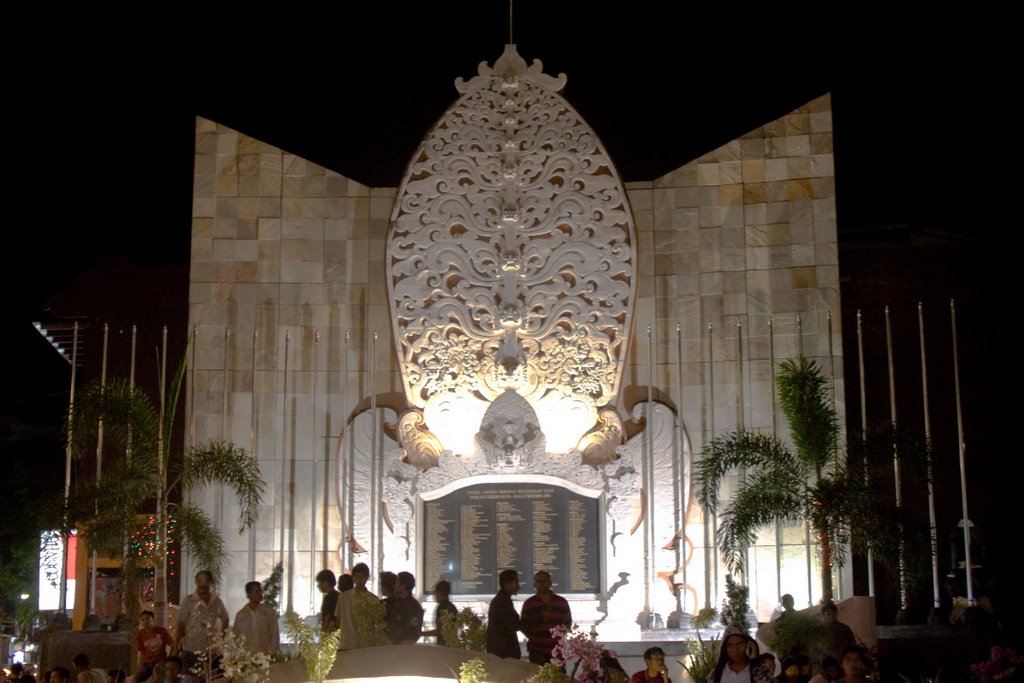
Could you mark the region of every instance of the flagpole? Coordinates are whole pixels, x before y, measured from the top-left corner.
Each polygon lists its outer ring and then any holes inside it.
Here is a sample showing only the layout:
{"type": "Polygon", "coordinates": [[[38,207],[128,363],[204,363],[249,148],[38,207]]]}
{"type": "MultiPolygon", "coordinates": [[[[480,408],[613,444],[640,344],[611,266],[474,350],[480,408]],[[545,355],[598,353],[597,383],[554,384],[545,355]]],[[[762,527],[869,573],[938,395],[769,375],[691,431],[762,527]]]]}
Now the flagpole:
{"type": "MultiPolygon", "coordinates": [[[[775,365],[775,347],[773,318],[769,317],[768,321],[769,343],[770,377],[771,417],[771,433],[773,437],[777,436],[777,407],[775,365]]],[[[775,527],[775,550],[776,582],[777,594],[781,601],[782,591],[782,525],[777,523],[775,527]]]]}
{"type": "MultiPolygon", "coordinates": [[[[902,492],[900,458],[897,443],[896,431],[898,426],[895,386],[894,354],[890,314],[890,310],[888,306],[884,308],[888,367],[891,427],[893,431],[893,463],[895,494],[895,500],[898,514],[902,516],[902,492]]],[[[905,568],[903,534],[903,526],[901,521],[898,528],[899,540],[899,575],[900,607],[897,618],[897,623],[901,623],[901,618],[905,615],[907,604],[907,592],[905,580],[905,568]]]]}
{"type": "MultiPolygon", "coordinates": [[[[290,342],[290,330],[286,330],[283,362],[282,391],[282,407],[281,452],[280,459],[281,463],[280,514],[279,546],[280,560],[284,574],[290,574],[291,568],[287,566],[286,546],[287,474],[286,468],[287,462],[287,414],[288,392],[288,373],[290,342]]],[[[291,597],[290,593],[286,598],[287,611],[292,611],[291,597]]],[[[287,590],[288,584],[286,577],[282,576],[282,588],[287,590]]]]}
{"type": "Polygon", "coordinates": [[[964,537],[965,560],[968,606],[973,608],[977,604],[974,597],[973,588],[970,521],[968,514],[968,504],[966,480],[965,446],[963,426],[958,357],[957,331],[955,301],[951,299],[950,304],[954,374],[956,401],[961,491],[964,537]]]}
{"type": "Polygon", "coordinates": [[[682,590],[676,590],[677,608],[680,614],[684,613],[686,605],[682,602],[681,593],[688,589],[687,576],[686,535],[686,518],[687,498],[686,477],[685,446],[685,432],[683,418],[684,387],[683,382],[683,347],[681,326],[678,322],[676,326],[677,340],[677,383],[679,387],[677,436],[678,442],[678,456],[676,464],[678,468],[677,482],[679,493],[678,508],[676,517],[679,537],[676,549],[677,565],[682,566],[682,590]]]}
{"type": "MultiPolygon", "coordinates": [[[[103,414],[101,413],[98,420],[97,431],[96,458],[96,476],[97,492],[99,492],[102,478],[103,449],[104,433],[103,414]]],[[[96,598],[96,593],[98,582],[97,570],[98,558],[98,551],[94,548],[91,555],[89,606],[89,616],[95,616],[96,598]]],[[[109,333],[109,324],[104,322],[103,336],[100,387],[102,396],[105,390],[109,333]]],[[[95,511],[98,515],[99,504],[97,499],[95,511]]]]}
{"type": "MultiPolygon", "coordinates": [[[[705,447],[713,433],[714,408],[713,369],[712,330],[712,322],[707,322],[708,354],[708,384],[710,399],[710,409],[705,402],[705,412],[706,416],[704,422],[704,432],[702,440],[705,447]]],[[[712,600],[711,595],[711,573],[712,569],[711,560],[712,553],[710,531],[711,515],[709,507],[704,507],[703,512],[704,522],[703,527],[705,596],[704,609],[711,609],[712,600]]]]}
{"type": "MultiPolygon", "coordinates": [[[[79,328],[77,320],[73,325],[73,332],[70,387],[69,391],[68,428],[68,436],[66,445],[65,478],[64,496],[65,510],[64,526],[69,527],[69,520],[66,519],[70,490],[73,450],[72,446],[74,426],[73,421],[77,367],[77,359],[79,328]]],[[[69,541],[70,529],[65,527],[62,537],[62,561],[60,575],[61,584],[60,588],[58,610],[62,628],[70,628],[70,622],[67,616],[67,591],[68,577],[67,572],[69,557],[69,541]]]]}
{"type": "MultiPolygon", "coordinates": [[[[258,454],[259,402],[258,398],[259,386],[257,371],[257,356],[258,330],[254,325],[252,337],[251,360],[251,415],[249,441],[252,457],[258,462],[258,454]]],[[[250,525],[248,532],[248,542],[249,554],[248,561],[248,576],[255,576],[256,530],[256,525],[250,525]]]]}
{"type": "Polygon", "coordinates": [[[312,403],[313,425],[312,459],[311,476],[311,514],[310,537],[310,570],[311,574],[309,598],[311,613],[315,611],[315,600],[316,582],[311,578],[315,575],[316,555],[316,533],[318,493],[317,488],[317,470],[319,461],[318,454],[319,444],[318,433],[319,419],[317,410],[318,388],[319,342],[320,334],[318,329],[314,331],[313,385],[312,389],[313,393],[312,403]]]}
{"type": "Polygon", "coordinates": [[[933,597],[933,609],[929,619],[929,623],[937,623],[938,613],[941,606],[940,599],[937,530],[933,474],[933,465],[931,433],[928,392],[926,350],[923,311],[923,304],[919,301],[918,306],[919,338],[920,344],[923,412],[925,437],[927,453],[927,465],[930,549],[932,569],[933,597]]]}
{"type": "MultiPolygon", "coordinates": [[[[829,368],[830,401],[832,410],[836,410],[835,370],[833,338],[832,339],[833,331],[831,311],[829,310],[826,315],[827,319],[827,341],[829,368]]],[[[836,589],[835,590],[836,596],[839,600],[843,600],[843,567],[839,562],[835,562],[836,582],[835,581],[836,589]]],[[[833,541],[833,549],[838,543],[838,533],[833,541]]]]}
{"type": "MultiPolygon", "coordinates": [[[[859,371],[859,381],[861,416],[861,439],[866,438],[867,428],[866,377],[865,373],[863,339],[861,310],[857,310],[857,336],[859,371]]],[[[869,540],[867,552],[868,597],[875,597],[875,580],[873,562],[873,552],[869,540]]],[[[868,481],[867,454],[864,455],[864,477],[866,484],[868,481]]]]}
{"type": "Polygon", "coordinates": [[[342,409],[342,440],[339,450],[339,482],[340,530],[342,547],[341,560],[341,572],[351,565],[351,558],[349,538],[351,531],[349,522],[350,506],[348,490],[350,485],[349,476],[349,465],[350,455],[347,448],[349,441],[348,391],[349,369],[349,355],[350,331],[346,330],[344,337],[343,363],[341,383],[342,409]]]}
{"type": "Polygon", "coordinates": [[[644,623],[641,628],[653,628],[650,596],[652,571],[653,523],[652,515],[653,507],[653,446],[652,442],[653,422],[653,358],[654,350],[652,328],[649,323],[646,328],[648,347],[648,367],[647,400],[645,414],[646,423],[644,429],[645,434],[644,447],[643,487],[645,495],[644,518],[644,545],[643,549],[644,559],[644,623]]]}

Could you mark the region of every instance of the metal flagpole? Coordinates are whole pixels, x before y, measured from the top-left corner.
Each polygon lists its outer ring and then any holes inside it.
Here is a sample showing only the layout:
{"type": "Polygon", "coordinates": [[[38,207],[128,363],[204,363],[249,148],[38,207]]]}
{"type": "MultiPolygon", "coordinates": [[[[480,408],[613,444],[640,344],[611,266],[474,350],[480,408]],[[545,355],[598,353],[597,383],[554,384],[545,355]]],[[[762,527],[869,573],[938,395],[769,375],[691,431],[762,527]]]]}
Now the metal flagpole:
{"type": "Polygon", "coordinates": [[[933,586],[933,612],[929,620],[934,620],[938,618],[938,612],[941,606],[940,593],[938,557],[937,530],[933,475],[933,462],[931,446],[931,434],[928,391],[926,352],[923,313],[923,305],[919,301],[918,306],[919,338],[920,344],[923,411],[927,459],[928,497],[930,532],[930,545],[933,586]]]}
{"type": "Polygon", "coordinates": [[[377,332],[373,331],[371,339],[370,348],[370,385],[372,432],[371,437],[372,441],[371,458],[373,465],[371,474],[374,496],[372,503],[372,519],[376,520],[375,530],[376,562],[374,573],[379,579],[380,573],[383,569],[383,525],[381,505],[382,498],[383,458],[378,464],[378,427],[376,377],[376,350],[377,332]]]}
{"type": "MultiPolygon", "coordinates": [[[[827,311],[827,339],[829,369],[830,405],[835,412],[835,399],[836,395],[835,386],[835,374],[834,351],[832,336],[832,320],[831,311],[827,311]]],[[[835,562],[836,580],[836,588],[835,592],[838,599],[842,600],[843,596],[842,590],[843,584],[843,569],[841,563],[835,562]]],[[[833,548],[837,546],[838,538],[838,534],[833,542],[833,548]]]]}
{"type": "MultiPolygon", "coordinates": [[[[704,609],[710,609],[712,604],[711,591],[711,545],[709,525],[711,521],[710,508],[704,507],[703,513],[704,573],[705,592],[704,609]]],[[[713,418],[714,414],[713,399],[713,378],[711,341],[712,337],[712,322],[707,322],[708,336],[708,357],[709,379],[708,384],[710,395],[710,411],[705,400],[704,405],[704,414],[702,444],[706,446],[713,431],[713,418]]]]}
{"type": "MultiPolygon", "coordinates": [[[[222,408],[221,440],[230,441],[228,430],[228,420],[230,385],[229,355],[230,343],[230,328],[226,327],[224,331],[224,345],[222,362],[223,372],[222,408]]],[[[214,522],[217,528],[222,528],[223,522],[225,498],[224,491],[224,484],[218,484],[215,491],[215,517],[214,522]]]]}
{"type": "MultiPolygon", "coordinates": [[[[813,558],[809,522],[805,519],[805,540],[804,538],[807,570],[808,605],[813,605],[813,558]]],[[[797,345],[797,356],[802,358],[803,354],[802,320],[802,316],[798,313],[796,317],[797,345]]]]}
{"type": "Polygon", "coordinates": [[[165,441],[166,394],[167,388],[166,362],[167,348],[167,329],[165,325],[162,329],[162,338],[160,358],[159,389],[160,393],[158,451],[158,483],[156,520],[157,528],[157,546],[161,555],[156,573],[154,591],[154,610],[157,624],[167,627],[168,623],[168,548],[167,521],[165,513],[167,509],[167,453],[169,446],[165,441]]]}
{"type": "Polygon", "coordinates": [[[971,523],[969,519],[966,480],[965,447],[963,428],[958,356],[957,333],[955,301],[951,299],[950,304],[954,374],[956,399],[960,473],[965,555],[966,583],[968,606],[973,607],[977,604],[974,597],[973,590],[971,543],[971,523]]]}
{"type": "MultiPolygon", "coordinates": [[[[254,326],[252,337],[251,362],[251,415],[249,441],[252,457],[258,461],[259,398],[258,396],[259,384],[257,373],[257,357],[258,331],[254,326]]],[[[248,560],[249,576],[255,576],[256,530],[254,525],[250,525],[248,532],[248,560]]]]}
{"type": "MultiPolygon", "coordinates": [[[[69,500],[73,452],[72,445],[74,425],[73,421],[77,367],[77,359],[79,328],[77,320],[73,325],[73,333],[68,418],[68,436],[66,448],[64,500],[66,508],[69,500]]],[[[65,529],[62,535],[62,559],[60,575],[60,589],[58,611],[62,621],[70,628],[67,616],[67,588],[68,578],[67,571],[69,559],[69,541],[70,529],[65,529]]],[[[69,520],[64,518],[65,526],[69,526],[69,520]]]]}
{"type": "MultiPolygon", "coordinates": [[[[287,431],[288,375],[290,344],[290,330],[286,330],[283,363],[282,390],[282,405],[281,454],[280,459],[281,463],[280,526],[279,548],[280,558],[284,574],[290,574],[291,570],[286,553],[286,541],[287,477],[287,431]]],[[[286,601],[288,611],[292,611],[292,596],[288,594],[286,601]]],[[[289,584],[287,580],[283,582],[283,588],[287,588],[289,584]]]]}
{"type": "Polygon", "coordinates": [[[676,546],[677,566],[682,566],[682,590],[676,590],[677,609],[680,614],[684,612],[685,606],[682,601],[681,595],[683,591],[688,589],[687,574],[686,537],[686,520],[687,498],[685,450],[685,431],[683,419],[684,386],[683,381],[683,348],[681,326],[678,322],[676,326],[677,340],[677,382],[679,389],[679,396],[677,409],[678,417],[677,435],[678,443],[678,457],[674,460],[678,469],[676,478],[679,494],[677,505],[676,524],[679,536],[676,546]]]}
{"type": "MultiPolygon", "coordinates": [[[[713,328],[710,322],[708,324],[709,346],[710,401],[710,436],[713,440],[716,436],[715,403],[714,365],[713,354],[714,347],[713,340],[713,328]]],[[[717,542],[712,541],[711,545],[713,561],[712,565],[714,584],[714,603],[718,605],[719,591],[719,563],[717,542]]],[[[717,512],[711,515],[711,539],[717,539],[717,512]]]]}
{"type": "MultiPolygon", "coordinates": [[[[102,477],[104,430],[103,416],[102,411],[98,420],[97,433],[96,456],[96,479],[97,489],[99,491],[102,477]]],[[[89,615],[95,615],[96,593],[98,581],[97,571],[98,551],[94,548],[91,555],[91,566],[90,571],[91,581],[89,597],[89,615]]],[[[109,332],[109,325],[104,322],[103,335],[100,386],[101,394],[105,391],[109,332]]],[[[97,515],[99,504],[97,500],[96,507],[97,515]]]]}
{"type": "MultiPolygon", "coordinates": [[[[776,390],[774,329],[773,320],[770,316],[768,320],[769,344],[770,375],[771,419],[771,433],[773,437],[777,436],[777,403],[776,390]]],[[[782,590],[782,525],[777,523],[775,527],[775,554],[777,595],[781,602],[782,590]]]]}
{"type": "Polygon", "coordinates": [[[348,490],[351,485],[349,475],[349,463],[352,459],[348,448],[350,433],[348,407],[349,353],[350,331],[346,330],[344,338],[344,347],[341,385],[342,403],[342,441],[339,451],[339,472],[340,530],[342,546],[342,571],[351,566],[351,557],[349,537],[351,530],[349,519],[351,509],[348,490]]]}
{"type": "MultiPolygon", "coordinates": [[[[867,429],[866,379],[864,359],[862,320],[861,310],[857,310],[857,337],[859,368],[859,377],[861,424],[861,431],[862,439],[866,437],[867,429]]],[[[875,585],[873,559],[873,552],[869,540],[867,552],[867,565],[868,593],[869,597],[875,597],[875,585]]],[[[864,475],[866,483],[868,480],[867,457],[865,454],[864,461],[865,470],[864,475]]]]}
{"type": "Polygon", "coordinates": [[[309,600],[311,613],[316,611],[315,600],[316,584],[312,579],[316,572],[316,534],[318,494],[317,489],[317,479],[319,439],[318,438],[319,418],[317,409],[318,387],[319,341],[319,330],[314,331],[313,385],[312,411],[313,417],[312,465],[311,470],[311,504],[310,547],[310,570],[311,574],[309,600]]]}
{"type": "MultiPolygon", "coordinates": [[[[890,314],[890,308],[885,306],[885,321],[889,382],[891,426],[894,432],[893,453],[893,463],[895,490],[895,500],[898,513],[902,510],[902,495],[900,458],[896,442],[895,432],[897,428],[897,416],[895,386],[894,358],[890,314]]],[[[899,536],[899,569],[900,613],[905,614],[907,603],[907,592],[905,582],[905,570],[903,552],[903,529],[901,524],[898,530],[899,536]]]]}
{"type": "Polygon", "coordinates": [[[654,375],[653,360],[654,349],[651,324],[646,327],[648,347],[648,376],[645,435],[643,486],[645,495],[644,518],[644,612],[646,620],[644,627],[649,628],[654,626],[650,600],[651,584],[653,544],[654,540],[652,515],[653,507],[653,446],[652,441],[653,411],[652,407],[654,375]]]}

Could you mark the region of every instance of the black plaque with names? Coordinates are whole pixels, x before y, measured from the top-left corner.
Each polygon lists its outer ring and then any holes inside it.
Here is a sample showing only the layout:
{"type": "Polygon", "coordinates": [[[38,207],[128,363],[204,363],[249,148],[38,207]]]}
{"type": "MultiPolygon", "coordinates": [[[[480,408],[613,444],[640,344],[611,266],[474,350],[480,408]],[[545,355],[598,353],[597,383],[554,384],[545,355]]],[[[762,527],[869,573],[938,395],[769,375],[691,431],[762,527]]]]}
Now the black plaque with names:
{"type": "Polygon", "coordinates": [[[445,579],[452,583],[452,595],[488,595],[497,591],[498,574],[505,569],[518,569],[525,591],[529,592],[534,572],[544,569],[551,574],[554,590],[561,594],[595,594],[600,592],[601,564],[600,501],[559,486],[539,483],[516,482],[477,484],[460,489],[440,498],[423,502],[423,557],[421,586],[429,594],[438,580],[445,579]]]}

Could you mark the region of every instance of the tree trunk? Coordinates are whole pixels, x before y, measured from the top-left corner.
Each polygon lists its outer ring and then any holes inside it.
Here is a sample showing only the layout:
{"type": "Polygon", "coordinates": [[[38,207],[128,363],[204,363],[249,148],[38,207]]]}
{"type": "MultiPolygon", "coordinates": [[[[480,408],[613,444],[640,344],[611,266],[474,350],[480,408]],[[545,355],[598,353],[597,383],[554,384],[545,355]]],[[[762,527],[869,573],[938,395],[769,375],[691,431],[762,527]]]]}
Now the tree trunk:
{"type": "Polygon", "coordinates": [[[832,562],[834,553],[830,530],[824,522],[815,525],[815,532],[819,534],[821,584],[822,588],[822,596],[821,600],[822,604],[827,604],[833,602],[833,593],[832,562]]]}

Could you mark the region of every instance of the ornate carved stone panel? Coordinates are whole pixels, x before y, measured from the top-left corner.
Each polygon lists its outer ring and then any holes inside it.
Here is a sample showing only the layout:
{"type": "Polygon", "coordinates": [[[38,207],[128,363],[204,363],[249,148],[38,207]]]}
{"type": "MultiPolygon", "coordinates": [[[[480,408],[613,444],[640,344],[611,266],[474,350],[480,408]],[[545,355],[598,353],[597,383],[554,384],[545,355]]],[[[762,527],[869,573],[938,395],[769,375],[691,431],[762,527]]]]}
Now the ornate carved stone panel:
{"type": "MultiPolygon", "coordinates": [[[[455,83],[462,96],[441,118],[412,159],[395,205],[387,248],[388,282],[405,393],[422,418],[412,435],[423,453],[421,431],[430,430],[444,449],[466,454],[476,452],[475,435],[491,401],[511,390],[533,407],[548,452],[567,453],[597,424],[599,409],[613,401],[626,352],[636,273],[635,231],[626,196],[614,167],[592,130],[559,93],[566,78],[544,75],[539,60],[528,66],[510,44],[492,68],[482,62],[477,77],[455,83]]],[[[588,440],[582,447],[604,452],[605,434],[588,440]]]]}

